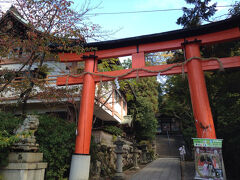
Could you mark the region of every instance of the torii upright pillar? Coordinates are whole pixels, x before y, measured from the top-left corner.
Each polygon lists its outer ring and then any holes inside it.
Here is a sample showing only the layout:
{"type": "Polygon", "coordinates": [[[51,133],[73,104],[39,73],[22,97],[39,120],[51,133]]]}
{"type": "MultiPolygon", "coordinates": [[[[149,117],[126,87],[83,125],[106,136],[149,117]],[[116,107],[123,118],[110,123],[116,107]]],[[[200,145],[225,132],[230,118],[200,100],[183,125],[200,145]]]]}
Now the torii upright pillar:
{"type": "MultiPolygon", "coordinates": [[[[213,119],[209,102],[204,75],[204,73],[202,69],[202,66],[201,61],[197,60],[198,59],[193,59],[187,63],[188,77],[189,86],[190,90],[192,104],[195,121],[195,125],[197,130],[197,137],[200,138],[205,138],[216,139],[216,135],[215,130],[213,119]]],[[[185,42],[184,45],[185,54],[187,59],[193,58],[196,57],[201,57],[200,52],[200,41],[195,40],[191,42],[185,42]]]]}
{"type": "MultiPolygon", "coordinates": [[[[90,148],[91,136],[92,124],[94,107],[95,89],[95,83],[94,79],[91,74],[85,74],[83,80],[83,87],[82,92],[81,101],[77,131],[76,141],[75,152],[72,157],[70,173],[70,175],[69,179],[72,180],[88,180],[89,176],[90,160],[90,154],[89,156],[90,148]]],[[[89,57],[85,62],[85,72],[92,72],[96,71],[96,69],[94,57],[89,57]]]]}

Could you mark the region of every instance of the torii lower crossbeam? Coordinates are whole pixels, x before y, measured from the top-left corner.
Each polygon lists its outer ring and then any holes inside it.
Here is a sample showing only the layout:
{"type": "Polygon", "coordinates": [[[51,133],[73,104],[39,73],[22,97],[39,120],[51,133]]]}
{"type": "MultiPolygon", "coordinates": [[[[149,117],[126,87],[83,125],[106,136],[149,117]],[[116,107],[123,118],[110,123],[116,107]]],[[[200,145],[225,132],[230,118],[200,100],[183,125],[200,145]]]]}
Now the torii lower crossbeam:
{"type": "MultiPolygon", "coordinates": [[[[94,79],[95,82],[106,81],[111,81],[115,79],[107,76],[120,76],[124,74],[129,73],[129,74],[123,77],[120,77],[119,80],[134,78],[138,76],[141,77],[148,77],[155,76],[159,73],[157,72],[149,72],[152,71],[160,71],[169,67],[176,65],[177,64],[168,64],[164,65],[160,65],[154,66],[144,67],[144,70],[136,70],[131,73],[130,72],[134,69],[127,69],[108,72],[94,72],[98,75],[93,75],[94,79]],[[100,76],[102,75],[106,75],[106,76],[100,76]]],[[[66,85],[66,83],[69,85],[83,84],[83,75],[76,75],[78,74],[74,75],[58,77],[57,81],[57,85],[60,86],[66,85]]],[[[220,58],[221,63],[222,61],[223,67],[224,69],[229,68],[233,68],[240,67],[240,56],[235,56],[237,57],[220,58]]],[[[220,67],[219,63],[214,59],[210,59],[212,60],[202,62],[202,68],[204,71],[208,71],[215,70],[219,69],[220,67]]],[[[182,72],[182,68],[181,66],[177,66],[165,72],[162,72],[161,75],[168,75],[181,74],[182,72]]],[[[185,64],[184,69],[184,73],[188,72],[187,66],[185,64]]],[[[138,62],[141,59],[137,59],[138,62]]]]}

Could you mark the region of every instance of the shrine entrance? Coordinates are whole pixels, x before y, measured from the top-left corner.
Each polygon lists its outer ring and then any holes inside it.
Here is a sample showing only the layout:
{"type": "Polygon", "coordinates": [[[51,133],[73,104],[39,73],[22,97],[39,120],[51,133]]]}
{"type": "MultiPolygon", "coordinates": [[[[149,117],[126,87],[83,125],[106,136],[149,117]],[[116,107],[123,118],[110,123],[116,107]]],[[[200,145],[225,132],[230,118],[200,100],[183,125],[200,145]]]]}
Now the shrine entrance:
{"type": "Polygon", "coordinates": [[[162,33],[110,41],[91,43],[86,44],[85,47],[94,47],[98,50],[80,54],[72,53],[63,53],[59,54],[61,62],[72,62],[85,61],[85,72],[80,75],[70,75],[58,78],[57,85],[66,85],[83,84],[81,100],[81,107],[79,115],[75,153],[72,159],[70,179],[88,179],[90,160],[89,152],[90,146],[93,113],[95,90],[95,83],[102,81],[112,81],[116,79],[120,80],[138,77],[146,77],[159,75],[166,75],[187,73],[196,128],[198,137],[203,138],[216,139],[216,135],[210,106],[204,76],[204,71],[215,70],[222,68],[229,68],[240,67],[240,57],[214,58],[201,58],[200,51],[200,46],[218,43],[240,39],[240,17],[237,17],[209,24],[190,29],[185,29],[162,33]],[[185,54],[185,61],[182,63],[169,64],[154,66],[145,66],[145,54],[153,52],[176,50],[181,48],[185,54]],[[97,60],[111,58],[121,57],[123,56],[132,56],[132,69],[127,69],[108,72],[97,72],[97,60]]]}

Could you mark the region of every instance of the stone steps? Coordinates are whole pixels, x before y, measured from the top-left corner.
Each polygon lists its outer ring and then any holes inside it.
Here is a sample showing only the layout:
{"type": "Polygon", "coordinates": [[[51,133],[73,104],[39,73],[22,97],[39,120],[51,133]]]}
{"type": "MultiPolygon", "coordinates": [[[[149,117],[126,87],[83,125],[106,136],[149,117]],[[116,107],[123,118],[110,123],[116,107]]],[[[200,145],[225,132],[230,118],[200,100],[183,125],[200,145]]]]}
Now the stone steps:
{"type": "Polygon", "coordinates": [[[169,135],[169,139],[167,136],[168,135],[157,135],[156,138],[156,153],[157,153],[159,157],[175,157],[179,158],[179,147],[183,145],[184,143],[182,136],[176,135],[169,135]]]}

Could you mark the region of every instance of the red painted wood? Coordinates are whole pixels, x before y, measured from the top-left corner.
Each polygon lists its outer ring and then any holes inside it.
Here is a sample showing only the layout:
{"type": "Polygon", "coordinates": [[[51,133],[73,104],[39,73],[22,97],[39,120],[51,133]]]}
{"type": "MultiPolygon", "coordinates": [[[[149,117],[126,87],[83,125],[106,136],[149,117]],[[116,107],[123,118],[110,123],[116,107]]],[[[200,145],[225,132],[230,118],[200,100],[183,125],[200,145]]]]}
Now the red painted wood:
{"type": "MultiPolygon", "coordinates": [[[[224,68],[232,68],[236,67],[234,68],[240,67],[240,56],[236,56],[234,57],[220,58],[220,59],[222,63],[224,68]]],[[[202,67],[204,71],[211,70],[215,70],[220,68],[219,63],[216,62],[218,61],[206,61],[202,62],[202,67]]]]}
{"type": "MultiPolygon", "coordinates": [[[[139,44],[137,50],[137,46],[129,46],[118,48],[103,50],[99,50],[95,52],[88,52],[78,55],[74,53],[69,53],[59,54],[59,57],[62,62],[73,62],[85,60],[85,72],[93,72],[94,66],[96,66],[93,59],[82,59],[83,56],[95,55],[98,59],[102,59],[133,55],[133,68],[139,68],[143,67],[146,69],[154,71],[159,71],[172,66],[171,64],[163,65],[159,66],[145,67],[144,54],[145,53],[178,49],[182,49],[182,43],[186,40],[191,41],[196,39],[201,40],[201,45],[205,45],[233,40],[240,38],[240,32],[238,27],[222,31],[190,37],[183,39],[178,39],[153,43],[139,44]]],[[[203,72],[203,70],[212,70],[219,69],[219,64],[215,61],[209,61],[201,62],[195,59],[185,65],[184,69],[188,74],[191,96],[195,119],[197,120],[196,124],[198,137],[205,138],[216,138],[214,126],[211,111],[209,104],[203,72]],[[205,126],[205,129],[201,128],[205,126]]],[[[82,77],[59,77],[57,80],[57,85],[63,85],[70,84],[68,85],[84,83],[83,88],[81,102],[81,107],[79,115],[78,130],[75,153],[82,154],[89,154],[93,113],[95,90],[95,83],[101,81],[108,81],[114,79],[110,77],[101,77],[87,74],[82,77]]],[[[196,57],[200,57],[199,45],[195,44],[186,44],[186,52],[187,58],[196,57]]],[[[240,57],[232,57],[230,58],[225,58],[221,59],[225,68],[240,67],[240,57]]],[[[154,76],[158,73],[151,73],[143,71],[136,71],[118,79],[121,79],[135,78],[136,76],[143,77],[154,76]]],[[[108,72],[97,72],[95,73],[113,76],[124,74],[131,71],[131,69],[123,70],[108,72]]],[[[175,68],[162,73],[166,75],[173,74],[178,74],[182,72],[182,67],[173,67],[175,68]]]]}
{"type": "Polygon", "coordinates": [[[240,31],[238,27],[236,27],[234,28],[217,32],[201,35],[190,37],[186,38],[186,40],[192,41],[196,39],[201,40],[201,45],[207,45],[217,43],[231,41],[235,40],[240,39],[240,31]]]}
{"type": "MultiPolygon", "coordinates": [[[[67,76],[63,76],[65,77],[58,77],[57,80],[57,85],[61,86],[62,85],[66,85],[68,78],[68,84],[70,85],[83,83],[83,77],[71,77],[67,78],[67,76]]],[[[220,59],[223,64],[224,68],[227,68],[240,67],[240,55],[235,57],[222,58],[220,59]]],[[[203,61],[202,64],[202,69],[205,70],[216,70],[220,67],[218,62],[214,60],[215,61],[203,61]]],[[[103,74],[115,76],[113,75],[120,75],[125,73],[131,71],[131,69],[124,69],[126,70],[122,70],[107,72],[98,72],[98,74],[103,74]]],[[[144,67],[145,69],[157,71],[164,69],[173,65],[174,64],[169,64],[167,65],[162,65],[156,66],[144,67]]],[[[160,73],[163,75],[179,74],[183,72],[181,67],[176,67],[164,73],[160,73]]],[[[140,70],[138,74],[140,78],[141,77],[146,77],[155,76],[158,74],[156,73],[150,73],[141,71],[140,70]]],[[[95,82],[104,81],[110,81],[114,79],[112,78],[95,76],[94,77],[95,82]]],[[[118,79],[123,79],[134,78],[137,76],[137,72],[133,72],[133,73],[118,79]]],[[[186,65],[184,69],[186,73],[187,71],[186,65]]]]}
{"type": "MultiPolygon", "coordinates": [[[[102,59],[118,57],[131,55],[132,54],[137,53],[137,49],[136,46],[129,46],[127,47],[117,48],[113,49],[103,50],[96,51],[95,54],[98,58],[98,59],[102,59]]],[[[61,62],[68,62],[81,61],[85,60],[82,58],[84,54],[85,56],[94,55],[94,52],[84,52],[86,53],[78,54],[78,55],[75,53],[59,53],[59,57],[61,62]]]]}
{"type": "MultiPolygon", "coordinates": [[[[239,39],[240,39],[240,32],[238,27],[218,32],[201,35],[191,37],[187,37],[186,40],[193,41],[191,40],[197,39],[202,41],[201,44],[204,45],[223,42],[228,41],[239,39]]],[[[165,41],[154,43],[140,44],[139,47],[139,53],[143,52],[144,53],[172,50],[177,49],[182,49],[182,45],[180,44],[184,42],[184,39],[177,39],[175,40],[165,41]]],[[[126,46],[128,47],[117,48],[105,50],[99,50],[95,52],[95,55],[98,56],[98,59],[104,59],[108,58],[126,56],[131,55],[137,53],[137,49],[136,46],[126,46]]],[[[59,55],[60,61],[65,62],[69,62],[80,61],[84,60],[82,58],[83,55],[89,56],[87,55],[94,55],[94,52],[88,52],[78,55],[74,53],[60,53],[59,55]]]]}
{"type": "Polygon", "coordinates": [[[137,68],[141,68],[145,67],[145,58],[144,53],[135,53],[137,54],[133,54],[132,57],[132,67],[133,69],[137,68]]]}
{"type": "MultiPolygon", "coordinates": [[[[216,139],[215,127],[214,126],[213,119],[210,106],[206,87],[204,75],[201,63],[202,62],[196,59],[193,59],[193,60],[187,63],[188,75],[188,79],[190,90],[192,105],[194,114],[196,129],[197,127],[197,134],[198,138],[207,138],[216,139]]],[[[185,48],[186,54],[187,59],[193,57],[200,57],[200,53],[199,44],[197,43],[190,43],[192,44],[187,44],[185,48]]]]}
{"type": "Polygon", "coordinates": [[[185,40],[181,38],[181,39],[172,40],[168,41],[156,42],[156,43],[140,44],[139,47],[139,52],[143,52],[147,53],[161,51],[165,51],[177,49],[182,49],[182,46],[181,45],[184,41],[185,40]]]}
{"type": "MultiPolygon", "coordinates": [[[[80,154],[89,154],[91,137],[92,123],[94,106],[95,88],[95,83],[94,79],[90,74],[86,74],[83,78],[83,86],[81,100],[80,112],[79,115],[77,132],[75,149],[75,153],[80,154]]],[[[92,72],[93,72],[94,66],[94,59],[88,59],[85,64],[85,71],[92,72]]]]}

